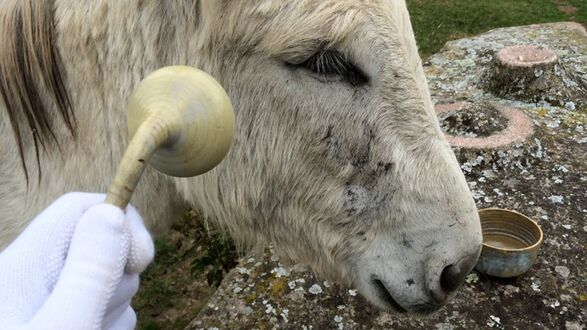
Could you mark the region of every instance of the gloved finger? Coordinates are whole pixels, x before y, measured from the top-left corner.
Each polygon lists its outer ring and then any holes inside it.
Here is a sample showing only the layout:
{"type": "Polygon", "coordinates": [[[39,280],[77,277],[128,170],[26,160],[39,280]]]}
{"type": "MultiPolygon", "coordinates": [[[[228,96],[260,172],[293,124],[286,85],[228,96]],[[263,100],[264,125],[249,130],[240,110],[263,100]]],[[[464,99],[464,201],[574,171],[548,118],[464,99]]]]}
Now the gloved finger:
{"type": "MultiPolygon", "coordinates": [[[[116,324],[119,324],[122,320],[126,319],[134,313],[132,310],[132,314],[129,314],[130,305],[132,300],[129,300],[121,304],[114,309],[106,313],[104,318],[103,325],[103,329],[111,329],[116,327],[116,324]]],[[[126,321],[122,323],[127,323],[126,321]]],[[[120,326],[117,327],[120,328],[120,326]]]]}
{"type": "Polygon", "coordinates": [[[78,329],[93,328],[101,324],[107,305],[120,281],[127,259],[130,243],[128,225],[122,210],[114,206],[101,204],[89,209],[83,216],[79,222],[72,238],[66,261],[55,288],[39,311],[32,320],[44,328],[67,329],[78,324],[78,329]]]}
{"type": "Polygon", "coordinates": [[[119,308],[123,305],[128,306],[130,301],[138,290],[139,286],[139,278],[138,274],[134,273],[130,274],[128,273],[124,273],[107,306],[106,313],[107,314],[119,308]]]}
{"type": "Polygon", "coordinates": [[[126,217],[131,235],[131,242],[130,251],[126,267],[126,272],[136,273],[140,273],[153,261],[154,255],[154,244],[151,236],[144,224],[142,218],[134,207],[129,205],[126,210],[126,217]]]}
{"type": "Polygon", "coordinates": [[[32,268],[36,268],[45,274],[45,285],[49,290],[53,288],[61,271],[71,238],[77,223],[85,212],[91,207],[104,201],[105,194],[69,193],[60,197],[34,219],[21,235],[8,247],[6,251],[14,249],[16,254],[22,254],[21,259],[25,260],[32,268]]]}
{"type": "Polygon", "coordinates": [[[118,318],[114,318],[104,323],[103,329],[112,330],[130,330],[135,328],[137,321],[136,314],[133,309],[129,306],[124,311],[118,318]]]}
{"type": "Polygon", "coordinates": [[[69,214],[76,214],[80,215],[86,212],[90,208],[104,201],[106,196],[106,194],[77,192],[71,192],[63,195],[50,205],[42,212],[40,213],[38,217],[42,217],[45,215],[53,215],[47,218],[59,218],[60,215],[69,214]]]}
{"type": "Polygon", "coordinates": [[[69,239],[73,233],[73,229],[83,214],[91,207],[103,202],[105,198],[105,194],[96,194],[75,192],[63,195],[54,202],[38,215],[15,241],[13,244],[18,244],[18,242],[24,242],[28,246],[31,242],[35,242],[39,245],[43,245],[42,248],[46,248],[45,243],[53,243],[67,233],[69,227],[69,239]]]}

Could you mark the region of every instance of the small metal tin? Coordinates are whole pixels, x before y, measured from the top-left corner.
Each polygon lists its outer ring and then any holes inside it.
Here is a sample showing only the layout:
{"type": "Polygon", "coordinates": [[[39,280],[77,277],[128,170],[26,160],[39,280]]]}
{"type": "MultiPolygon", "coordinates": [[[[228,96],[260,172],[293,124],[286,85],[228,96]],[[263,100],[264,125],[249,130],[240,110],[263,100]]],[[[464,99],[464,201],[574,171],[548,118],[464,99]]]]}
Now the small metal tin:
{"type": "Polygon", "coordinates": [[[524,273],[535,263],[538,252],[543,240],[543,233],[540,227],[536,222],[524,215],[514,211],[494,208],[479,210],[479,215],[482,227],[483,239],[483,246],[481,254],[476,266],[476,269],[485,274],[492,276],[504,278],[516,277],[524,273]]]}

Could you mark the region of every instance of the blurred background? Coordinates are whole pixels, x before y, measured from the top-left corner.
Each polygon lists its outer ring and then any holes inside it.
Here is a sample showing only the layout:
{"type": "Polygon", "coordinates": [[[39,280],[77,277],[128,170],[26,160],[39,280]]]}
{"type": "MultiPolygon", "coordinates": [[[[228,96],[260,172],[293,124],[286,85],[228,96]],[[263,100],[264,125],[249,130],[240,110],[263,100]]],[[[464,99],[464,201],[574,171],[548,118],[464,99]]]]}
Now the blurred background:
{"type": "Polygon", "coordinates": [[[407,0],[408,7],[411,15],[412,23],[421,55],[425,59],[439,50],[447,41],[477,34],[496,28],[503,27],[563,21],[576,21],[587,27],[587,0],[407,0]]]}

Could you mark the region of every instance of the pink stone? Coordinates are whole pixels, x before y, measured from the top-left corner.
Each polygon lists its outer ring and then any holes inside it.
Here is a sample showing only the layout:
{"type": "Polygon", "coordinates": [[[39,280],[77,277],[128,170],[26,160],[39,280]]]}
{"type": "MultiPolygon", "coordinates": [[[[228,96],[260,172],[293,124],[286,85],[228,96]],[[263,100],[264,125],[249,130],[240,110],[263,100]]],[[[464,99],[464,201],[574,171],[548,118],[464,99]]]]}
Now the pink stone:
{"type": "Polygon", "coordinates": [[[502,64],[514,67],[529,67],[546,64],[555,64],[558,60],[558,54],[549,48],[544,46],[524,45],[515,45],[517,46],[512,46],[501,49],[497,54],[497,58],[502,64]]]}

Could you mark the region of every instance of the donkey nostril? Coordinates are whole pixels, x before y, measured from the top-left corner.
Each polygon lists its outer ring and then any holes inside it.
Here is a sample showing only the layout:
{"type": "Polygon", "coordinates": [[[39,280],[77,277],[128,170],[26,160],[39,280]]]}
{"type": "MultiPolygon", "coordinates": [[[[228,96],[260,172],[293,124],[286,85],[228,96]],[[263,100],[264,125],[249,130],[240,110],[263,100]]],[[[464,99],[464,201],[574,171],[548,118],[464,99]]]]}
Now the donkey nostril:
{"type": "Polygon", "coordinates": [[[476,255],[462,259],[456,264],[447,266],[443,270],[441,274],[440,280],[440,284],[443,291],[450,293],[456,291],[463,283],[466,277],[475,265],[477,259],[476,255]]]}
{"type": "Polygon", "coordinates": [[[466,274],[464,274],[457,269],[454,265],[450,265],[443,269],[440,280],[440,283],[442,290],[448,293],[455,291],[462,283],[466,274]]]}

